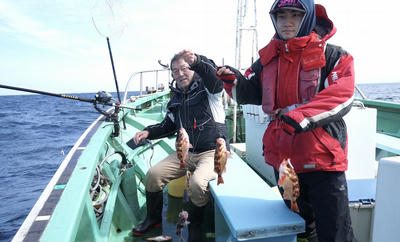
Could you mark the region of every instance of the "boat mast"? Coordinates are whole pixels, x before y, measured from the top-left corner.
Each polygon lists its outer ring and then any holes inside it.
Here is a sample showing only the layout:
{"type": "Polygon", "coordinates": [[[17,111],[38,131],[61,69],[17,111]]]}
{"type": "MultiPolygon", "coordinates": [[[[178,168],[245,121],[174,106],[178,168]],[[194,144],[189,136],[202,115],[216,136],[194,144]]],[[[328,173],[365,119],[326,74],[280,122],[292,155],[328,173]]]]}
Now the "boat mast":
{"type": "MultiPolygon", "coordinates": [[[[255,58],[258,57],[258,44],[257,21],[256,4],[256,0],[251,1],[245,0],[238,0],[237,10],[236,29],[236,35],[235,58],[235,67],[240,70],[247,67],[254,62],[255,58]],[[247,47],[249,43],[251,40],[251,55],[250,57],[251,63],[247,63],[243,66],[242,60],[242,56],[243,46],[247,47]],[[253,9],[253,13],[248,13],[252,7],[253,9]]],[[[244,48],[245,53],[249,53],[248,48],[244,48]]]]}
{"type": "MultiPolygon", "coordinates": [[[[245,0],[238,0],[237,8],[236,31],[235,61],[235,69],[241,70],[250,66],[258,56],[258,44],[257,23],[256,4],[256,0],[251,1],[245,0]],[[249,52],[247,47],[250,39],[251,43],[251,50],[250,63],[246,62],[244,67],[242,61],[242,53],[243,49],[246,53],[250,53],[249,52]],[[252,7],[253,13],[248,13],[252,7]],[[253,17],[252,20],[249,18],[253,17]],[[245,48],[241,47],[245,46],[245,48]]],[[[237,114],[237,104],[238,103],[234,102],[233,121],[233,143],[237,142],[236,141],[236,136],[237,114]]]]}

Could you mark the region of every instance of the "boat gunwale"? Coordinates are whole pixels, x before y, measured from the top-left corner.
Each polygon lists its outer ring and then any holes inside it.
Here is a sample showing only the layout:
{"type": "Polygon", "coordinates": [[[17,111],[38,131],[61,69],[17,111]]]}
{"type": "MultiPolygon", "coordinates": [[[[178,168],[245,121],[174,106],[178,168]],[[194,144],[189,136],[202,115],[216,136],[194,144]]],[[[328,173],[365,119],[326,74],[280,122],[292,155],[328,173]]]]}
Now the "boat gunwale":
{"type": "MultiPolygon", "coordinates": [[[[99,117],[89,125],[89,127],[85,131],[78,139],[58,168],[52,178],[49,182],[32,208],[30,212],[25,219],[23,223],[11,241],[23,241],[28,236],[31,231],[30,230],[32,226],[37,220],[38,215],[49,198],[57,183],[62,176],[64,171],[70,163],[75,153],[79,150],[80,146],[94,127],[105,118],[103,115],[99,115],[99,117]]],[[[79,160],[79,157],[75,158],[79,160]]]]}

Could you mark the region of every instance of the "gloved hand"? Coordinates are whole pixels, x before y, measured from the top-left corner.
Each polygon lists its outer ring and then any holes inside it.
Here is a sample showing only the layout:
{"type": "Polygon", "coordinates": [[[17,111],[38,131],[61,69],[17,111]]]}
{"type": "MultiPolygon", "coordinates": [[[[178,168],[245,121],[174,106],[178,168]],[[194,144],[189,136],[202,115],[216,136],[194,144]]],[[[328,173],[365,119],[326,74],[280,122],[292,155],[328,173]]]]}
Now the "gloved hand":
{"type": "Polygon", "coordinates": [[[230,66],[220,66],[222,67],[218,67],[216,72],[216,76],[222,80],[223,81],[227,83],[232,84],[236,78],[236,76],[234,72],[232,71],[230,66]]]}

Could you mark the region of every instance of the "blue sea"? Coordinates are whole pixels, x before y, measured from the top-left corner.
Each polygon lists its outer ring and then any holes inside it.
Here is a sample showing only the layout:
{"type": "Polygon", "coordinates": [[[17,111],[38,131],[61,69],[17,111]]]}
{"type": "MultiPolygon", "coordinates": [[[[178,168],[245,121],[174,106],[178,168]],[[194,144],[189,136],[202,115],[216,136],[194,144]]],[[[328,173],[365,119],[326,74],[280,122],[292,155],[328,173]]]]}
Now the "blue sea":
{"type": "MultiPolygon", "coordinates": [[[[100,114],[94,109],[92,104],[73,100],[41,95],[15,95],[11,96],[0,96],[0,207],[0,241],[10,241],[13,237],[59,166],[76,141],[87,128],[100,114]]],[[[389,84],[364,84],[358,85],[363,92],[368,98],[396,102],[400,102],[400,83],[393,83],[389,84]]],[[[84,94],[71,94],[85,98],[94,98],[94,92],[84,94]]],[[[357,91],[355,96],[360,97],[357,91]]]]}

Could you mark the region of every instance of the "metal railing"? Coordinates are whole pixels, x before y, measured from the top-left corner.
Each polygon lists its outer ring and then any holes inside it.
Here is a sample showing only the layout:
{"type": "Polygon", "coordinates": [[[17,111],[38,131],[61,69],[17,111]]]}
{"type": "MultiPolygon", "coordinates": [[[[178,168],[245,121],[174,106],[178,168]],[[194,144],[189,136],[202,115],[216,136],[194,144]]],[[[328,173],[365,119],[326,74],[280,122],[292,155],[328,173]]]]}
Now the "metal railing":
{"type": "MultiPolygon", "coordinates": [[[[142,96],[144,91],[143,88],[144,83],[143,82],[143,78],[144,74],[149,74],[149,75],[153,74],[154,76],[153,78],[155,82],[153,83],[147,83],[150,84],[154,84],[155,89],[153,90],[158,91],[159,87],[162,86],[165,88],[168,88],[168,84],[169,84],[171,80],[171,76],[170,69],[168,68],[163,68],[165,69],[160,69],[148,70],[136,72],[133,73],[128,80],[124,91],[124,95],[122,103],[126,103],[129,87],[130,86],[132,81],[135,77],[139,75],[140,84],[139,82],[140,88],[139,90],[140,94],[138,95],[142,96]],[[165,84],[159,81],[159,74],[160,72],[164,73],[167,72],[167,78],[164,78],[168,80],[165,84]]],[[[154,86],[148,85],[152,88],[154,86]]]]}

